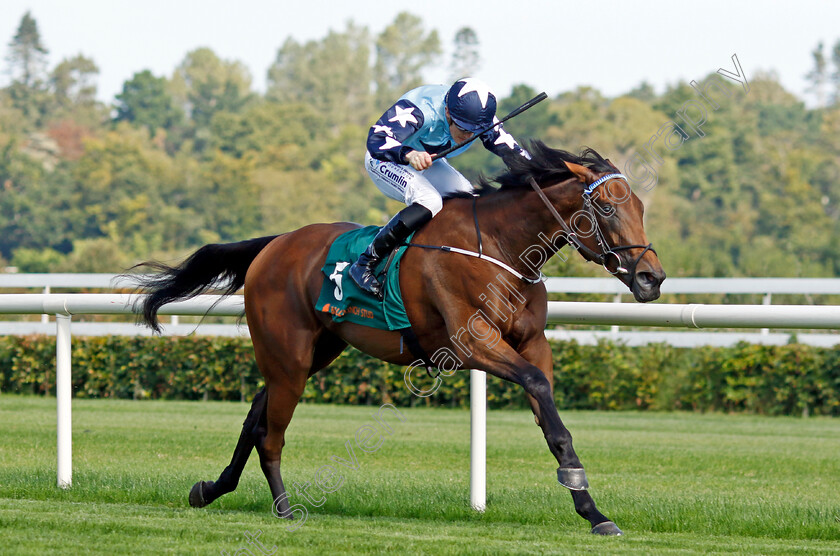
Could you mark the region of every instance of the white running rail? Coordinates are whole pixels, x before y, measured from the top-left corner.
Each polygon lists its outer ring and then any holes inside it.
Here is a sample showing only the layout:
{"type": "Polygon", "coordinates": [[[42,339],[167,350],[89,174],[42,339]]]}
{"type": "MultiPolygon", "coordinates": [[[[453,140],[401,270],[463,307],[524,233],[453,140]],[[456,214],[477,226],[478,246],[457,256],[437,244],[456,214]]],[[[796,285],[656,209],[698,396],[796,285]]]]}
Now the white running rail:
{"type": "MultiPolygon", "coordinates": [[[[548,302],[548,319],[551,323],[632,325],[636,326],[758,328],[770,327],[820,329],[840,329],[840,306],[656,304],[629,304],[566,302],[548,302]]],[[[71,376],[71,319],[73,314],[134,314],[132,303],[140,297],[121,294],[1,294],[0,299],[0,314],[56,314],[56,344],[57,444],[58,448],[57,483],[60,488],[69,488],[72,482],[71,376]]],[[[486,463],[486,378],[482,371],[471,371],[471,506],[480,511],[485,507],[486,463]]],[[[224,299],[211,295],[202,295],[191,300],[164,305],[158,313],[165,315],[239,315],[243,310],[243,296],[232,296],[224,299]]]]}
{"type": "MultiPolygon", "coordinates": [[[[0,314],[52,314],[56,316],[56,386],[57,408],[57,485],[62,488],[69,488],[72,483],[72,424],[71,401],[72,397],[71,344],[71,315],[90,314],[134,314],[132,303],[140,297],[123,294],[1,294],[0,299],[0,314]]],[[[214,295],[203,295],[187,301],[168,304],[158,312],[164,315],[192,315],[237,316],[244,311],[243,296],[233,296],[221,299],[214,295]]]]}

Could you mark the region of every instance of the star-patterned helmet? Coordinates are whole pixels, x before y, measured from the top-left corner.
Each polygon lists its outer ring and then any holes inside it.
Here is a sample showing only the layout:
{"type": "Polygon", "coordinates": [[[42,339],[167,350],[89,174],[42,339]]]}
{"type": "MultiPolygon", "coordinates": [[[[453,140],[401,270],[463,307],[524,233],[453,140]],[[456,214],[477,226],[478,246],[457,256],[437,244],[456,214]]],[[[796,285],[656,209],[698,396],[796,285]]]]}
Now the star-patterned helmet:
{"type": "Polygon", "coordinates": [[[447,93],[446,102],[450,116],[457,126],[464,130],[475,133],[489,127],[493,122],[497,107],[496,97],[487,84],[480,80],[473,78],[463,78],[454,83],[447,93]]]}

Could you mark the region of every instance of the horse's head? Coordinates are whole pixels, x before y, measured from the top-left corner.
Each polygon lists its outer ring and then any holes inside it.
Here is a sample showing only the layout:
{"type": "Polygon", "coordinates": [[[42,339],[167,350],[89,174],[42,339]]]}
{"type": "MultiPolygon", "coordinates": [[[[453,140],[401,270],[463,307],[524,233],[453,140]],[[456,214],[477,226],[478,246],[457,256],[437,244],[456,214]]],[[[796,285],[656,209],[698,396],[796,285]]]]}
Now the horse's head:
{"type": "Polygon", "coordinates": [[[660,295],[660,285],[666,276],[655,251],[646,236],[643,220],[644,206],[615,166],[607,160],[615,172],[597,172],[585,166],[564,160],[566,166],[577,179],[578,185],[570,200],[571,215],[567,223],[571,233],[567,233],[568,240],[586,259],[603,265],[605,269],[627,285],[638,302],[655,301],[660,295]]]}
{"type": "MultiPolygon", "coordinates": [[[[504,190],[534,189],[541,201],[529,200],[528,209],[533,217],[510,223],[522,230],[522,237],[529,238],[548,231],[551,237],[541,237],[541,242],[558,250],[568,243],[578,250],[584,258],[602,265],[629,288],[638,302],[657,300],[660,294],[659,287],[665,275],[655,251],[646,236],[643,221],[644,207],[615,166],[592,149],[588,149],[579,155],[551,148],[539,140],[528,143],[529,157],[517,157],[507,160],[508,170],[494,179],[504,190]]],[[[549,258],[532,244],[518,258],[533,271],[539,269],[549,258]],[[535,249],[539,252],[534,260],[535,249]]],[[[486,180],[481,187],[481,191],[492,190],[486,180]]]]}

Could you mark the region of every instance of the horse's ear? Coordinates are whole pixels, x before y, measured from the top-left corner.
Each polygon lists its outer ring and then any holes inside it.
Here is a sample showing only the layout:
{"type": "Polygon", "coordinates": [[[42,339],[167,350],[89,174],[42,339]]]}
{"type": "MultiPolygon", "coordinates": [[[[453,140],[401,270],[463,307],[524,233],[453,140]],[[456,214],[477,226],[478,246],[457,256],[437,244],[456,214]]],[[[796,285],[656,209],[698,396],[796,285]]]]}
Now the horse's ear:
{"type": "Polygon", "coordinates": [[[597,180],[597,175],[589,169],[581,165],[565,161],[564,162],[567,168],[583,183],[587,185],[597,180]]]}
{"type": "Polygon", "coordinates": [[[620,173],[620,170],[608,159],[606,159],[606,162],[613,168],[620,173]]]}

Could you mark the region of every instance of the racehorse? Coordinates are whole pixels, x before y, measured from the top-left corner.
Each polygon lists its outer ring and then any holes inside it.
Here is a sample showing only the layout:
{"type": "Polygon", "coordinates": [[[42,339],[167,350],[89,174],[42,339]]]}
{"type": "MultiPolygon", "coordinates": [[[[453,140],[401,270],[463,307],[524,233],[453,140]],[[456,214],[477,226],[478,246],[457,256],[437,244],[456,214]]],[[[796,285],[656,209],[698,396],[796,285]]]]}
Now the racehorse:
{"type": "MultiPolygon", "coordinates": [[[[576,512],[590,522],[593,534],[620,535],[622,531],[598,510],[589,492],[585,471],[554,403],[552,352],[546,337],[547,294],[538,268],[563,245],[570,244],[586,259],[601,264],[628,287],[639,303],[657,299],[665,273],[644,232],[642,204],[615,166],[590,148],[578,156],[535,141],[528,146],[532,158],[517,157],[495,181],[499,188],[482,179],[474,195],[447,199],[442,211],[415,235],[400,264],[399,285],[418,345],[427,352],[460,353],[458,369],[478,369],[523,387],[550,450],[558,462],[558,482],[571,491],[576,512]],[[488,308],[487,285],[505,282],[495,303],[488,308]],[[493,345],[486,338],[495,333],[493,345]]],[[[313,224],[284,234],[239,242],[203,246],[175,268],[155,262],[143,264],[160,271],[141,282],[143,321],[158,332],[157,310],[167,302],[187,299],[214,288],[229,296],[244,286],[245,313],[257,361],[266,387],[255,396],[230,464],[216,481],[198,481],[189,494],[190,505],[201,507],[234,490],[252,449],[256,447],[274,502],[273,508],[283,517],[291,517],[290,506],[281,475],[281,459],[285,433],[309,377],[328,365],[349,345],[384,361],[407,366],[417,358],[403,348],[401,334],[346,322],[334,322],[329,314],[314,308],[324,277],[321,270],[331,244],[340,234],[360,227],[352,223],[313,224]]]]}

